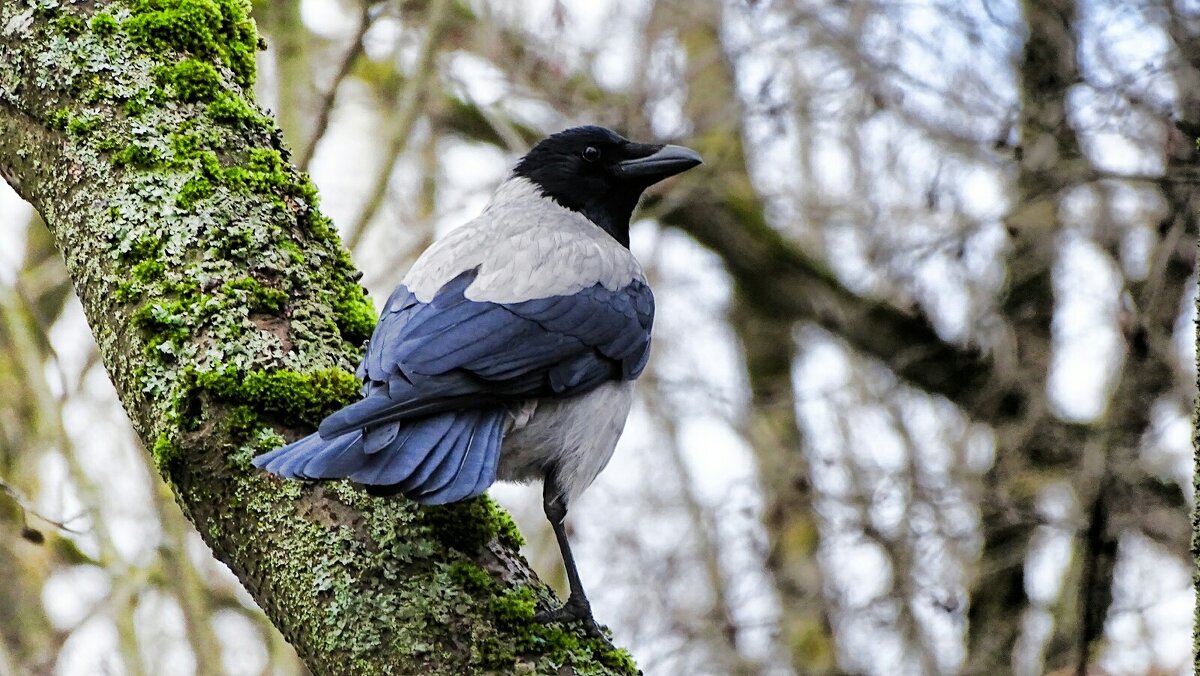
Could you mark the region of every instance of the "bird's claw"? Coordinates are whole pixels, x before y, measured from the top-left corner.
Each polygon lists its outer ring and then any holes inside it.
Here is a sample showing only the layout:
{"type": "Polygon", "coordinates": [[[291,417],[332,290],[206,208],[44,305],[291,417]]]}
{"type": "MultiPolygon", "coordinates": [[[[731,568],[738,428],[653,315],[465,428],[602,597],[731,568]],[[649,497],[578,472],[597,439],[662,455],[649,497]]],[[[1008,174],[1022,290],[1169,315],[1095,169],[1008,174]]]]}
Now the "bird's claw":
{"type": "Polygon", "coordinates": [[[589,602],[585,599],[573,596],[562,606],[554,609],[539,612],[534,616],[535,621],[545,624],[558,623],[580,622],[585,632],[589,637],[604,641],[611,649],[612,645],[592,616],[589,602]]]}

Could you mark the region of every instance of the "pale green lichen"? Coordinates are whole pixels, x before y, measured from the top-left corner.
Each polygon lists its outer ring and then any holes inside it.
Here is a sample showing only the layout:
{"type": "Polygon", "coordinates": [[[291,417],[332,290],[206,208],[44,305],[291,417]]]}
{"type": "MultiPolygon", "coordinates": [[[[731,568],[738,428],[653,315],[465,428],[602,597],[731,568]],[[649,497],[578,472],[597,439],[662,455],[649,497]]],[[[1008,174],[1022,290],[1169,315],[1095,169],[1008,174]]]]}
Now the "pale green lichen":
{"type": "Polygon", "coordinates": [[[288,294],[281,290],[265,286],[257,280],[251,277],[245,277],[229,281],[224,284],[224,289],[226,293],[238,294],[239,300],[245,303],[251,312],[278,314],[282,311],[289,300],[288,294]]]}

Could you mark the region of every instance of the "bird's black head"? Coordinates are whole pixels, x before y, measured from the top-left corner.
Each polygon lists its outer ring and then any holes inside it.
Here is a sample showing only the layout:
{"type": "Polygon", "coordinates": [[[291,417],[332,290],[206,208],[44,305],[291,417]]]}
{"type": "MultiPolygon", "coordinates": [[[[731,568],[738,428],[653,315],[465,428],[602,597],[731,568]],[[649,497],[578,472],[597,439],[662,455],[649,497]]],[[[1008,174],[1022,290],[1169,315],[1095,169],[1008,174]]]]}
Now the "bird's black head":
{"type": "Polygon", "coordinates": [[[702,160],[696,152],[679,146],[634,143],[603,127],[583,126],[565,130],[542,140],[517,163],[514,174],[525,178],[537,185],[543,194],[565,207],[581,213],[625,246],[629,246],[629,221],[642,192],[651,185],[700,164],[702,160]]]}

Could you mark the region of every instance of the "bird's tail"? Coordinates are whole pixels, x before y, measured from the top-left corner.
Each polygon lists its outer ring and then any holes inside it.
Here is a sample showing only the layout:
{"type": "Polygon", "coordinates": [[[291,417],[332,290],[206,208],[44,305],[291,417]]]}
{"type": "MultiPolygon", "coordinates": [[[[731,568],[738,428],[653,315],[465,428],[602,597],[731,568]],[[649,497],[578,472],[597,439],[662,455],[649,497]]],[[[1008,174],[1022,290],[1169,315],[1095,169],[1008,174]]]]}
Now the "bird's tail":
{"type": "Polygon", "coordinates": [[[286,478],[297,479],[346,479],[378,488],[379,492],[398,493],[423,504],[443,504],[462,500],[482,494],[495,480],[506,412],[502,408],[450,412],[423,418],[393,423],[398,429],[386,432],[387,444],[372,444],[377,430],[369,431],[365,440],[362,431],[352,431],[329,439],[313,434],[253,459],[255,466],[286,478]]]}

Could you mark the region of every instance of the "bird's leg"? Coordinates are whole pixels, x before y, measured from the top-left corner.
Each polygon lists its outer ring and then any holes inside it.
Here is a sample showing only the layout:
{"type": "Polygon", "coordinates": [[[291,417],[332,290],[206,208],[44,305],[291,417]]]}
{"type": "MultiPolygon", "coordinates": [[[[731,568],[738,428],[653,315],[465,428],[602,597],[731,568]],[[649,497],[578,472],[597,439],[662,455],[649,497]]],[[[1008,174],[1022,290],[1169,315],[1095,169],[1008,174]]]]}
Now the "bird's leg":
{"type": "Polygon", "coordinates": [[[580,620],[586,632],[590,636],[608,641],[593,618],[589,602],[583,589],[566,533],[564,523],[567,512],[566,495],[558,488],[554,470],[548,472],[544,480],[543,503],[545,514],[551,525],[557,541],[567,574],[570,592],[567,602],[560,608],[538,613],[535,620],[545,623],[560,623],[580,620]]]}

